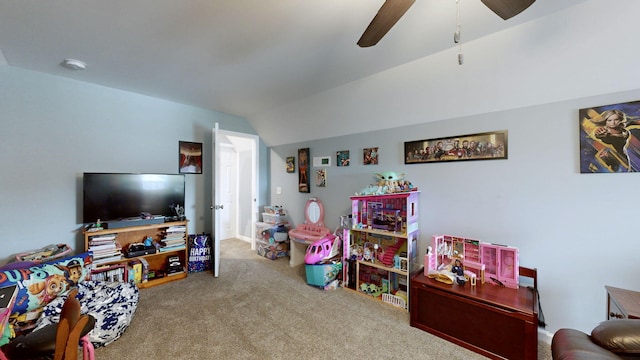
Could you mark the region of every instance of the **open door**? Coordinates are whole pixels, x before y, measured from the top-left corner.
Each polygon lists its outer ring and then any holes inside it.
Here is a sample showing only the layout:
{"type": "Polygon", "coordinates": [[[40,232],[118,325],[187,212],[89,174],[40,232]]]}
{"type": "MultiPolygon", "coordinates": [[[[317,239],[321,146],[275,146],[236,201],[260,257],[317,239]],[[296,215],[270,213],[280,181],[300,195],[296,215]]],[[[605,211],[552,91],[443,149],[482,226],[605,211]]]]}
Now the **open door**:
{"type": "Polygon", "coordinates": [[[224,206],[217,204],[216,200],[221,198],[220,193],[220,187],[219,187],[221,175],[221,169],[219,168],[220,160],[220,153],[219,125],[216,121],[212,137],[213,141],[213,155],[212,157],[213,161],[212,168],[214,172],[213,181],[214,186],[212,207],[213,217],[214,255],[214,262],[213,269],[214,277],[219,277],[220,257],[220,212],[224,206]]]}
{"type": "Polygon", "coordinates": [[[233,237],[250,242],[251,249],[255,249],[255,223],[258,218],[258,203],[257,199],[259,186],[258,165],[258,155],[259,137],[255,135],[218,129],[220,124],[216,123],[213,132],[212,141],[213,157],[213,191],[212,208],[214,244],[214,276],[219,277],[220,250],[225,222],[232,218],[237,219],[235,226],[236,232],[233,237]],[[225,154],[229,152],[229,146],[237,152],[237,165],[230,164],[225,154]],[[239,186],[242,190],[237,192],[237,197],[231,200],[233,206],[229,206],[229,186],[239,186]],[[233,208],[236,212],[235,216],[228,216],[227,212],[232,211],[233,208]],[[237,176],[231,176],[230,172],[237,172],[237,176]],[[230,181],[235,183],[229,185],[230,181]]]}

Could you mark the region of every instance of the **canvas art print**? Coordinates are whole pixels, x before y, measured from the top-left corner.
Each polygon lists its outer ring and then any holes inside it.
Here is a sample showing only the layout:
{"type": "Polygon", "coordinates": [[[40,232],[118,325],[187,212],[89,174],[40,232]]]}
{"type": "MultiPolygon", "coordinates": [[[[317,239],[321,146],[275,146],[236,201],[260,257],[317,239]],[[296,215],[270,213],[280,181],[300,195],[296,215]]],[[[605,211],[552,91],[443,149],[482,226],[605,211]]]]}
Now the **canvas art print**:
{"type": "Polygon", "coordinates": [[[310,191],[309,166],[310,166],[309,161],[310,156],[309,152],[309,148],[302,148],[298,150],[298,175],[299,179],[298,186],[299,192],[304,193],[309,193],[310,191]]]}
{"type": "Polygon", "coordinates": [[[179,141],[179,173],[184,174],[202,174],[202,143],[189,142],[183,141],[179,141]]]}
{"type": "Polygon", "coordinates": [[[363,149],[363,164],[366,165],[377,165],[378,163],[379,152],[378,151],[378,147],[374,147],[370,148],[367,148],[363,149]]]}
{"type": "Polygon", "coordinates": [[[337,166],[340,167],[345,166],[349,166],[350,161],[350,157],[349,150],[345,150],[341,151],[337,151],[336,154],[337,166]]]}
{"type": "Polygon", "coordinates": [[[316,186],[321,187],[326,187],[326,169],[323,168],[316,171],[316,186]]]}
{"type": "Polygon", "coordinates": [[[640,170],[640,101],[631,102],[579,109],[580,135],[580,173],[611,173],[636,172],[640,170]]]}
{"type": "Polygon", "coordinates": [[[295,171],[295,157],[287,157],[286,160],[286,172],[289,173],[294,173],[295,171]]]}

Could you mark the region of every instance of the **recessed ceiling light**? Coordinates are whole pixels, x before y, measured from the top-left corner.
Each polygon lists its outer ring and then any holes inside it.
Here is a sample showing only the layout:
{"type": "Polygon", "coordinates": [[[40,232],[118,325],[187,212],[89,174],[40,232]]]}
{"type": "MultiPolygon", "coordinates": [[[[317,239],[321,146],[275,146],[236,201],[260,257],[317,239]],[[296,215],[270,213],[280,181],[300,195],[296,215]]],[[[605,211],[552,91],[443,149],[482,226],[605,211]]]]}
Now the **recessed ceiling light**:
{"type": "Polygon", "coordinates": [[[87,66],[87,64],[79,60],[72,59],[66,58],[62,63],[63,66],[69,69],[74,70],[85,70],[87,66]]]}

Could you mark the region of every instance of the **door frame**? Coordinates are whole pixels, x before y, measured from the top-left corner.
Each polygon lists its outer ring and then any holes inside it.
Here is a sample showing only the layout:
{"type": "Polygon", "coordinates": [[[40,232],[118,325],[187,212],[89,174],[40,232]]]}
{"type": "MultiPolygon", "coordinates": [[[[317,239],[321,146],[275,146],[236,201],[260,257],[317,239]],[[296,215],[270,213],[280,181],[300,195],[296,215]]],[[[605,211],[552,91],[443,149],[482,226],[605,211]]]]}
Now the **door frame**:
{"type": "Polygon", "coordinates": [[[257,220],[258,212],[259,167],[259,139],[258,135],[220,129],[217,121],[213,129],[213,147],[212,166],[213,172],[212,211],[214,242],[214,276],[219,277],[220,251],[219,216],[219,211],[224,211],[224,209],[220,208],[216,201],[220,196],[218,184],[221,182],[221,169],[217,166],[221,164],[219,157],[220,151],[220,140],[221,136],[237,137],[247,139],[251,141],[251,161],[252,165],[251,188],[251,202],[250,206],[251,218],[251,249],[255,251],[255,231],[252,230],[257,220]]]}

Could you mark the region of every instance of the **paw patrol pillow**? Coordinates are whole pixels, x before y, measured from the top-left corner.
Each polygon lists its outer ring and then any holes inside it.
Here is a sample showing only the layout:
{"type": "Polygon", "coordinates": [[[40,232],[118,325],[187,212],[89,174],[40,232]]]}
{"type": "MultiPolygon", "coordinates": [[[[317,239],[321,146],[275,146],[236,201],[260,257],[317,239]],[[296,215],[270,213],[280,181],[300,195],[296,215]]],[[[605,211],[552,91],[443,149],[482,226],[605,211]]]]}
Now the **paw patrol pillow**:
{"type": "Polygon", "coordinates": [[[16,284],[18,285],[18,293],[12,313],[12,323],[23,321],[28,321],[37,319],[15,319],[20,315],[40,309],[58,296],[67,292],[81,282],[89,279],[92,259],[92,252],[88,252],[56,260],[47,263],[29,264],[25,267],[17,268],[14,264],[10,264],[5,269],[0,268],[0,287],[16,284]]]}

